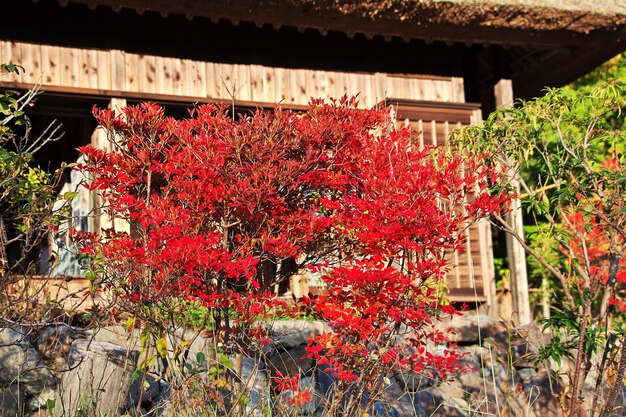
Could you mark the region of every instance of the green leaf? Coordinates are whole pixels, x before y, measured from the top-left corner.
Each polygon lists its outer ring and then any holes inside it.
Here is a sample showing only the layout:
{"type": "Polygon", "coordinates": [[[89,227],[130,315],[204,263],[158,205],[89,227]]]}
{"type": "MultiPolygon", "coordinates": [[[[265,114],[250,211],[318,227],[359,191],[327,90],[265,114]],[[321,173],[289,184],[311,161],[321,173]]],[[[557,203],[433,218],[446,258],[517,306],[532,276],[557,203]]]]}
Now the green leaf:
{"type": "Polygon", "coordinates": [[[199,365],[201,365],[205,363],[205,354],[202,352],[197,352],[196,356],[196,360],[199,365]]]}
{"type": "Polygon", "coordinates": [[[227,367],[232,367],[233,365],[230,360],[228,356],[225,354],[221,354],[219,358],[219,362],[223,365],[227,367]]]}
{"type": "Polygon", "coordinates": [[[246,405],[250,402],[250,398],[244,394],[241,394],[240,399],[239,397],[239,402],[243,405],[245,406],[246,405]]]}
{"type": "Polygon", "coordinates": [[[7,64],[0,64],[0,68],[8,73],[14,73],[18,75],[20,74],[20,70],[23,74],[25,71],[24,67],[14,64],[9,64],[11,63],[7,64]]]}
{"type": "Polygon", "coordinates": [[[66,200],[70,200],[77,196],[79,194],[76,192],[72,192],[70,191],[63,194],[63,199],[66,200]]]}
{"type": "Polygon", "coordinates": [[[55,407],[56,403],[55,400],[51,399],[48,399],[45,404],[47,411],[51,412],[55,407]]]}

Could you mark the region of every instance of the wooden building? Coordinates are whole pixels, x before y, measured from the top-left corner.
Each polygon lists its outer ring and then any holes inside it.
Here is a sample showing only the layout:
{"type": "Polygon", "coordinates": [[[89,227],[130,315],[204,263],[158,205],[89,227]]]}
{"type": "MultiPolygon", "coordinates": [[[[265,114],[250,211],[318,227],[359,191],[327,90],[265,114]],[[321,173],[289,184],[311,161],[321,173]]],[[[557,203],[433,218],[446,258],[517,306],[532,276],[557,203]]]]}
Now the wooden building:
{"type": "MultiPolygon", "coordinates": [[[[0,31],[0,62],[17,64],[26,68],[26,73],[0,79],[1,88],[26,89],[39,83],[46,92],[32,110],[33,122],[43,124],[53,116],[61,120],[67,132],[64,142],[51,145],[39,158],[53,167],[77,159],[76,147],[90,141],[102,141],[92,133],[96,125],[90,114],[93,104],[120,106],[146,100],[163,102],[173,114],[182,113],[186,107],[198,102],[227,101],[242,109],[279,103],[296,108],[306,105],[310,97],[334,97],[359,94],[362,105],[371,106],[385,99],[396,108],[399,122],[413,125],[428,143],[442,143],[453,128],[479,122],[485,113],[512,102],[513,96],[527,98],[540,94],[542,87],[566,84],[626,48],[626,8],[617,1],[587,0],[385,0],[327,0],[241,1],[91,0],[22,0],[3,4],[0,31]]],[[[450,300],[495,306],[491,230],[485,222],[468,229],[467,252],[450,254],[457,267],[447,277],[450,300]]],[[[514,260],[514,302],[521,321],[526,321],[524,261],[513,242],[509,254],[514,260]]]]}

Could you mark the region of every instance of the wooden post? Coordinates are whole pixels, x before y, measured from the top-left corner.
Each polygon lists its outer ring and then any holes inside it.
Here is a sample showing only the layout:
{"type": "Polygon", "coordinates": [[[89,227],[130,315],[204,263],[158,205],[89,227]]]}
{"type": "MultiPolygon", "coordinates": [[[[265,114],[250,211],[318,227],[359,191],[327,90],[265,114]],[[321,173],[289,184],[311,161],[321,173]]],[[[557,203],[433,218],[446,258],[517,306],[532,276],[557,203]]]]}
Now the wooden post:
{"type": "MultiPolygon", "coordinates": [[[[506,238],[507,254],[509,262],[511,291],[512,297],[513,311],[511,319],[514,319],[518,325],[532,322],[532,316],[530,310],[529,295],[525,251],[517,239],[507,233],[506,238]]],[[[507,79],[502,79],[494,87],[496,109],[500,109],[513,106],[514,101],[512,81],[507,79]]],[[[521,202],[518,198],[511,202],[511,210],[506,219],[509,224],[516,232],[520,238],[524,239],[523,223],[521,202]]],[[[519,183],[512,177],[511,183],[519,192],[519,183]]]]}
{"type": "MultiPolygon", "coordinates": [[[[104,228],[113,228],[118,231],[130,231],[129,225],[125,220],[121,219],[112,218],[100,208],[104,205],[104,201],[96,189],[91,192],[91,202],[92,206],[89,211],[94,214],[90,217],[90,231],[100,232],[104,228]]],[[[109,141],[108,134],[103,129],[98,127],[93,133],[91,137],[91,145],[97,148],[109,151],[114,150],[114,145],[109,141]]],[[[126,99],[112,98],[109,103],[108,108],[114,110],[116,114],[120,113],[122,108],[127,105],[126,99]]]]}

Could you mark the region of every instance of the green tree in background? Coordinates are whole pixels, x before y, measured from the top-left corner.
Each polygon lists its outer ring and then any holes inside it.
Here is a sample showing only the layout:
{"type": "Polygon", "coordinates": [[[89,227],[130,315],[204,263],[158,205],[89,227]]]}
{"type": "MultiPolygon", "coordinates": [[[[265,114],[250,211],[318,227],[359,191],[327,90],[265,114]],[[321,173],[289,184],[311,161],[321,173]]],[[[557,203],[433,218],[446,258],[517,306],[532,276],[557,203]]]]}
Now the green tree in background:
{"type": "Polygon", "coordinates": [[[626,278],[626,133],[622,126],[622,111],[626,103],[626,85],[619,80],[598,81],[596,85],[580,84],[560,89],[549,89],[544,96],[492,114],[481,126],[471,127],[459,131],[453,141],[468,152],[494,155],[491,163],[505,170],[509,177],[493,184],[495,188],[506,188],[513,192],[512,182],[521,184],[519,196],[528,214],[526,219],[533,229],[528,240],[522,240],[501,216],[494,216],[494,223],[518,239],[530,256],[531,276],[537,276],[550,285],[552,295],[551,316],[544,319],[544,329],[550,329],[554,336],[551,342],[539,352],[539,359],[552,359],[559,365],[567,386],[562,403],[566,416],[592,415],[605,417],[613,411],[626,369],[626,337],[623,324],[623,312],[626,308],[623,295],[626,278]],[[596,396],[583,395],[583,383],[589,375],[595,376],[596,396]],[[566,356],[572,361],[562,362],[566,356]]]}
{"type": "MultiPolygon", "coordinates": [[[[52,207],[56,198],[55,185],[60,173],[52,174],[34,164],[34,154],[42,148],[46,143],[59,139],[60,124],[54,123],[40,133],[34,134],[31,129],[30,121],[24,110],[32,104],[39,93],[38,88],[22,94],[14,91],[5,91],[0,93],[0,278],[1,318],[14,316],[21,301],[27,301],[26,291],[22,294],[13,294],[11,300],[7,300],[10,285],[23,278],[24,274],[34,272],[30,261],[42,240],[47,234],[53,219],[52,207]],[[9,259],[8,250],[12,246],[19,249],[13,252],[20,254],[14,259],[9,259]]],[[[0,76],[7,73],[19,73],[23,68],[10,64],[0,64],[0,76]]]]}

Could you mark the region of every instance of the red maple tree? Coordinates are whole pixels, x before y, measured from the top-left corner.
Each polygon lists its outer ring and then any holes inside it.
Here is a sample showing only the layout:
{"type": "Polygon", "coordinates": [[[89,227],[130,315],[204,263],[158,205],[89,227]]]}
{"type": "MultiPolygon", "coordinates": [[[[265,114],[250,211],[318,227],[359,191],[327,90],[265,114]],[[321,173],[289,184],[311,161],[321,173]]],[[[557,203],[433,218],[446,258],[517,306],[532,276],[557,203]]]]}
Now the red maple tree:
{"type": "MultiPolygon", "coordinates": [[[[506,196],[489,194],[489,184],[495,174],[479,161],[431,147],[419,148],[412,143],[409,129],[398,129],[387,108],[358,109],[354,98],[330,102],[312,101],[306,112],[295,112],[276,108],[233,117],[223,106],[208,104],[193,110],[185,121],[165,117],[162,107],[149,103],[123,109],[120,116],[109,110],[95,110],[95,116],[115,144],[113,152],[83,146],[80,150],[87,162],[78,167],[91,178],[87,186],[103,195],[109,215],[129,221],[130,233],[111,229],[79,236],[85,253],[98,254],[109,281],[131,306],[152,309],[175,305],[182,298],[200,302],[212,313],[213,328],[226,349],[241,351],[249,347],[250,335],[262,336],[259,326],[272,317],[304,311],[328,322],[334,332],[316,337],[309,345],[309,354],[328,367],[341,381],[375,377],[382,368],[405,366],[440,374],[458,370],[455,352],[447,349],[436,351],[427,347],[429,343],[443,344],[446,337],[433,326],[440,316],[456,314],[453,307],[441,304],[436,286],[426,284],[440,281],[449,269],[445,255],[463,248],[465,227],[503,206],[506,196]],[[308,269],[320,273],[326,288],[322,295],[294,303],[281,301],[274,290],[296,272],[308,269]]],[[[144,313],[144,321],[160,316],[144,313]]]]}

